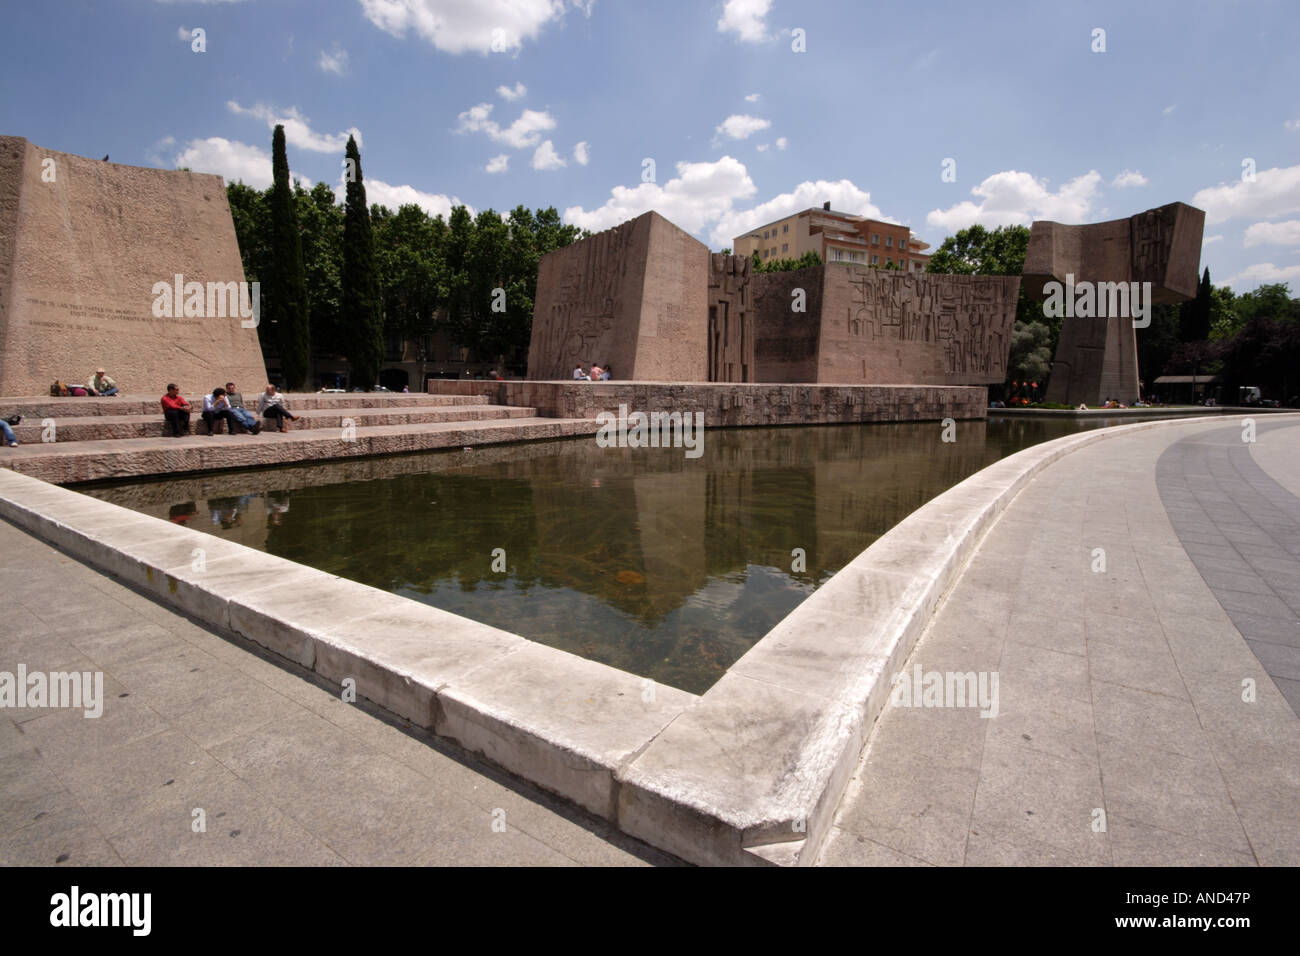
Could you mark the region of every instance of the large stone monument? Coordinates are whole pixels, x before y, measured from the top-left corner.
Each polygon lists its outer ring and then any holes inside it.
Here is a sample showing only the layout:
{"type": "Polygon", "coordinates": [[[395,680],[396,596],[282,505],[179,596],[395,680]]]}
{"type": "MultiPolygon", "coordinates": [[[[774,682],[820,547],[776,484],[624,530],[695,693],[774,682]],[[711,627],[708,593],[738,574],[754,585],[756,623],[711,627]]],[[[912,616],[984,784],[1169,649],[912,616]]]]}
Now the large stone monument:
{"type": "Polygon", "coordinates": [[[1139,396],[1133,292],[1143,296],[1144,306],[1184,301],[1196,295],[1205,212],[1176,202],[1123,219],[1084,225],[1067,225],[1046,221],[1033,222],[1023,273],[1027,294],[1042,296],[1048,283],[1056,282],[1069,308],[1074,302],[1073,289],[1086,290],[1092,297],[1090,315],[1065,315],[1046,397],[1047,402],[1096,405],[1109,397],[1128,402],[1139,396]],[[1119,302],[1123,308],[1101,307],[1103,302],[1119,302]]]}
{"type": "Polygon", "coordinates": [[[240,312],[240,287],[245,277],[223,182],[220,176],[126,166],[40,148],[21,137],[0,137],[0,396],[45,395],[54,379],[83,384],[97,367],[105,367],[127,396],[160,396],[168,382],[175,382],[190,396],[232,379],[246,392],[256,392],[267,376],[256,329],[240,312]],[[170,287],[165,302],[161,300],[160,283],[170,287]]]}
{"type": "Polygon", "coordinates": [[[757,273],[745,257],[708,253],[706,247],[652,211],[613,229],[548,254],[540,262],[529,362],[530,379],[568,379],[576,364],[612,363],[616,379],[757,383],[966,385],[1004,381],[1020,278],[915,274],[836,262],[789,272],[757,273]]]}
{"type": "Polygon", "coordinates": [[[1020,282],[1018,277],[976,276],[907,273],[844,263],[833,263],[793,271],[762,274],[756,277],[758,328],[757,360],[758,381],[852,384],[974,385],[1004,382],[1020,282]]]}
{"type": "Polygon", "coordinates": [[[655,212],[648,212],[619,226],[547,254],[540,260],[528,364],[531,379],[568,379],[576,365],[608,364],[619,379],[682,381],[707,381],[706,315],[708,299],[709,249],[655,212]]]}

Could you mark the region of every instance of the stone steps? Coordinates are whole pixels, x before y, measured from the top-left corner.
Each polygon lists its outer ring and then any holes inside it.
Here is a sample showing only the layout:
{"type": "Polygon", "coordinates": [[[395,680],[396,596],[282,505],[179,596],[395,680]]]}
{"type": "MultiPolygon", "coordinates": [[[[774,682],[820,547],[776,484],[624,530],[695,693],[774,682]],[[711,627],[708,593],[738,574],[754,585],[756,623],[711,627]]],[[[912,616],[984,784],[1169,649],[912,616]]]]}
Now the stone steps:
{"type": "MultiPolygon", "coordinates": [[[[536,409],[482,404],[446,405],[426,404],[386,408],[378,407],[308,408],[297,412],[300,421],[288,425],[291,430],[327,428],[341,429],[345,418],[351,419],[355,427],[532,418],[536,416],[536,409]]],[[[147,414],[99,415],[75,417],[55,416],[54,439],[59,443],[165,437],[165,422],[156,406],[147,414]]],[[[43,442],[44,417],[30,416],[14,429],[17,439],[23,445],[43,442]]],[[[201,415],[192,412],[190,429],[197,434],[205,431],[201,415]]],[[[219,433],[224,434],[224,424],[219,433]]]]}
{"type": "Polygon", "coordinates": [[[138,438],[26,444],[15,448],[0,448],[0,466],[58,484],[189,473],[394,454],[596,434],[598,427],[594,419],[561,419],[530,417],[505,418],[505,407],[497,419],[360,426],[347,441],[336,428],[295,429],[284,433],[268,431],[260,435],[194,435],[177,438],[138,438]]]}
{"type": "MultiPolygon", "coordinates": [[[[120,417],[130,415],[160,417],[159,397],[144,399],[136,397],[77,397],[23,396],[0,399],[0,416],[19,414],[26,418],[82,418],[98,416],[120,417]]],[[[310,393],[285,395],[286,401],[293,410],[385,408],[440,407],[481,405],[488,401],[488,388],[470,393],[451,395],[416,393],[310,393]]],[[[258,393],[244,392],[245,405],[255,410],[258,393]]],[[[202,396],[185,396],[197,407],[201,407],[202,396]]]]}

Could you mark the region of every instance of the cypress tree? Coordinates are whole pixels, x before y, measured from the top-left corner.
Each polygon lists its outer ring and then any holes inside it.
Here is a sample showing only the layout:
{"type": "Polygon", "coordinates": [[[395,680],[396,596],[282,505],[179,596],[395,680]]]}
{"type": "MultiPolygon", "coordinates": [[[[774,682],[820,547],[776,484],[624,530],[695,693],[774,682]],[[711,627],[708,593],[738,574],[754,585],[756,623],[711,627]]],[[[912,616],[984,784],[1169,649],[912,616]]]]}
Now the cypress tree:
{"type": "Polygon", "coordinates": [[[310,371],[310,334],[303,257],[294,198],[290,182],[283,125],[276,125],[273,136],[273,183],[269,195],[269,212],[271,235],[270,254],[265,282],[267,286],[266,319],[272,323],[286,386],[290,390],[302,388],[310,371]]]}
{"type": "Polygon", "coordinates": [[[342,339],[352,368],[352,384],[370,390],[376,383],[383,359],[383,316],[371,221],[367,204],[358,148],[354,137],[350,136],[346,147],[347,175],[341,282],[342,339]]]}
{"type": "Polygon", "coordinates": [[[1197,293],[1194,299],[1182,304],[1180,316],[1180,337],[1183,342],[1197,342],[1206,340],[1209,336],[1211,317],[1212,286],[1207,265],[1199,283],[1197,293]]]}

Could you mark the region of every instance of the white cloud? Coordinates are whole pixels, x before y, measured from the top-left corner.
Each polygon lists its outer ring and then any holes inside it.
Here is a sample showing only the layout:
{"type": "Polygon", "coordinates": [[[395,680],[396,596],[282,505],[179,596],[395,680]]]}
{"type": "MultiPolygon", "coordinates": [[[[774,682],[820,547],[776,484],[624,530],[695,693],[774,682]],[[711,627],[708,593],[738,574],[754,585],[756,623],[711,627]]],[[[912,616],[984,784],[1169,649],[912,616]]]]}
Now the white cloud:
{"type": "Polygon", "coordinates": [[[731,211],[734,202],[750,198],[757,191],[743,163],[730,156],[724,156],[714,162],[679,162],[676,166],[677,176],[664,184],[642,183],[633,188],[617,186],[612,189],[611,196],[602,206],[588,211],[577,205],[564,211],[564,221],[595,231],[607,229],[650,210],[655,210],[682,228],[695,234],[731,211]]]}
{"type": "Polygon", "coordinates": [[[191,40],[192,34],[192,30],[183,26],[178,28],[178,37],[181,41],[188,42],[191,40]]]}
{"type": "Polygon", "coordinates": [[[506,172],[508,168],[508,154],[499,154],[489,160],[485,168],[487,172],[492,174],[506,172]]]}
{"type": "Polygon", "coordinates": [[[590,156],[590,149],[588,141],[581,141],[574,145],[573,156],[578,164],[584,166],[588,164],[590,156]]]}
{"type": "Polygon", "coordinates": [[[1100,174],[1094,170],[1066,182],[1055,193],[1047,187],[1045,180],[1038,180],[1029,173],[1011,170],[992,174],[970,191],[982,200],[978,203],[968,200],[955,204],[946,210],[934,209],[927,216],[926,221],[929,226],[951,233],[976,223],[991,227],[1003,225],[1027,225],[1038,219],[1074,223],[1083,222],[1090,212],[1101,180],[1100,174]]]}
{"type": "Polygon", "coordinates": [[[756,93],[749,94],[744,97],[746,102],[755,103],[760,99],[760,94],[756,92],[756,93]]]}
{"type": "Polygon", "coordinates": [[[1293,245],[1300,244],[1300,220],[1292,220],[1284,222],[1272,223],[1259,222],[1253,224],[1246,229],[1244,236],[1244,246],[1248,247],[1265,244],[1293,245]]]}
{"type": "Polygon", "coordinates": [[[569,5],[590,15],[593,0],[575,0],[568,4],[563,0],[389,0],[360,0],[363,13],[375,26],[396,37],[403,37],[409,29],[442,52],[457,54],[467,52],[517,52],[525,42],[536,38],[547,23],[563,18],[569,5]]]}
{"type": "Polygon", "coordinates": [[[1284,121],[1284,128],[1290,131],[1295,131],[1300,130],[1300,118],[1284,121]]]}
{"type": "Polygon", "coordinates": [[[494,140],[518,149],[534,146],[538,143],[542,131],[556,128],[555,120],[545,111],[524,110],[510,126],[503,129],[490,116],[494,106],[489,103],[480,103],[459,114],[457,132],[483,131],[494,140]]]}
{"type": "MultiPolygon", "coordinates": [[[[175,156],[174,165],[178,167],[186,167],[196,172],[214,173],[223,176],[227,183],[239,181],[258,189],[264,189],[272,184],[272,162],[269,150],[219,137],[210,137],[205,139],[194,139],[189,141],[181,152],[175,156]]],[[[310,188],[310,182],[298,177],[303,183],[305,188],[310,188]]]]}
{"type": "Polygon", "coordinates": [[[1192,204],[1206,210],[1206,223],[1219,223],[1236,217],[1251,218],[1268,218],[1300,212],[1300,165],[1282,168],[1276,167],[1257,172],[1254,182],[1234,182],[1200,190],[1193,197],[1192,204]]]}
{"type": "Polygon", "coordinates": [[[347,71],[349,59],[347,51],[340,44],[334,43],[330,51],[321,51],[318,65],[322,71],[339,75],[344,75],[347,71]]]}
{"type": "Polygon", "coordinates": [[[497,88],[498,95],[507,100],[512,102],[520,99],[527,94],[527,89],[522,82],[517,82],[513,88],[502,85],[497,88]]]}
{"type": "Polygon", "coordinates": [[[1289,282],[1300,278],[1300,264],[1292,266],[1279,267],[1270,262],[1249,265],[1239,273],[1226,279],[1223,284],[1227,285],[1235,289],[1245,286],[1252,286],[1271,283],[1289,282]]]}
{"type": "Polygon", "coordinates": [[[771,121],[769,120],[744,114],[733,114],[725,119],[716,129],[717,135],[724,135],[734,140],[743,140],[757,132],[771,127],[771,121]]]}
{"type": "Polygon", "coordinates": [[[567,165],[565,161],[556,151],[551,140],[547,139],[538,146],[534,153],[531,165],[535,170],[548,170],[560,168],[567,165]]]}
{"type": "Polygon", "coordinates": [[[1172,114],[1177,108],[1177,104],[1172,104],[1162,109],[1162,114],[1167,116],[1172,114]]]}
{"type": "Polygon", "coordinates": [[[740,236],[762,225],[810,208],[819,207],[829,199],[834,209],[885,221],[892,221],[871,201],[870,193],[859,188],[848,179],[836,181],[804,181],[789,192],[778,195],[750,209],[727,212],[720,217],[711,234],[711,241],[718,246],[731,246],[735,237],[740,236]]]}
{"type": "Polygon", "coordinates": [[[354,127],[332,136],[314,132],[310,127],[309,120],[292,107],[282,112],[261,103],[246,109],[233,100],[227,102],[228,109],[235,114],[251,116],[264,121],[271,130],[278,124],[284,124],[287,145],[316,152],[343,152],[349,135],[355,136],[359,148],[363,145],[361,133],[354,127]]]}
{"type": "MultiPolygon", "coordinates": [[[[431,216],[441,215],[446,219],[455,205],[465,205],[458,198],[423,192],[409,185],[394,186],[379,180],[365,178],[364,185],[368,204],[380,204],[393,211],[406,204],[414,204],[419,206],[431,216]]],[[[335,191],[339,197],[344,197],[346,190],[346,182],[341,177],[335,191]]],[[[469,211],[474,214],[472,207],[469,211]]]]}
{"type": "Polygon", "coordinates": [[[1211,244],[1215,242],[1222,241],[1225,237],[1221,234],[1215,234],[1203,238],[1203,246],[1211,244]]]}
{"type": "Polygon", "coordinates": [[[771,0],[726,0],[722,17],[716,22],[719,32],[735,32],[739,40],[746,42],[762,42],[768,38],[764,19],[771,8],[771,0]]]}
{"type": "Polygon", "coordinates": [[[776,139],[775,144],[778,150],[786,150],[788,143],[788,139],[783,136],[776,139]]]}
{"type": "Polygon", "coordinates": [[[758,152],[766,152],[770,148],[770,144],[766,143],[762,143],[764,144],[759,144],[755,147],[758,152]]]}
{"type": "Polygon", "coordinates": [[[1131,170],[1126,169],[1115,177],[1112,181],[1111,185],[1118,188],[1141,186],[1145,186],[1149,184],[1149,179],[1139,171],[1131,170]]]}

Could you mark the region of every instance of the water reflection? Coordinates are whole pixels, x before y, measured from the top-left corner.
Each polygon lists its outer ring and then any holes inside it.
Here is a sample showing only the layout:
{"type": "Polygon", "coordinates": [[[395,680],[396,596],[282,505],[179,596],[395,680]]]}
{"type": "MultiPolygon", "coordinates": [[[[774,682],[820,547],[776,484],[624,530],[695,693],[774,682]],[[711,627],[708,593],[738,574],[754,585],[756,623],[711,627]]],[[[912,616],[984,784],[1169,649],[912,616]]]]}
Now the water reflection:
{"type": "Polygon", "coordinates": [[[957,424],[956,442],[944,443],[938,423],[709,431],[702,459],[685,459],[681,449],[599,449],[592,438],[285,468],[92,488],[85,493],[490,624],[698,694],[821,583],[907,514],[955,483],[1010,452],[1082,427],[1076,421],[1009,418],[957,424]],[[495,549],[503,549],[506,572],[493,572],[495,549]],[[807,565],[795,567],[794,549],[802,549],[807,565]]]}

